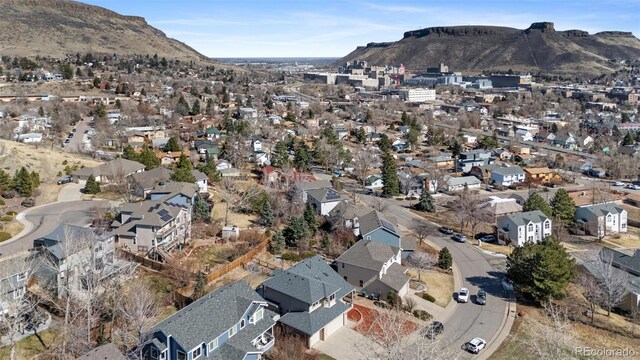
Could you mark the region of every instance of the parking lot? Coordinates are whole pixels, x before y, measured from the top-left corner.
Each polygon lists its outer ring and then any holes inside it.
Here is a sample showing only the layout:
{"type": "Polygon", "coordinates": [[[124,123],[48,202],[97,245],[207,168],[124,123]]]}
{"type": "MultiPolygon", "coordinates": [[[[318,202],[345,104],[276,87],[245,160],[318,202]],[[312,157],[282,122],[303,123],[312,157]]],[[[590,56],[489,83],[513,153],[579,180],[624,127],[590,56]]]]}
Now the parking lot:
{"type": "Polygon", "coordinates": [[[72,152],[80,152],[88,150],[91,148],[89,136],[91,131],[94,131],[85,120],[80,120],[73,129],[67,136],[65,140],[63,148],[67,151],[72,152]]]}

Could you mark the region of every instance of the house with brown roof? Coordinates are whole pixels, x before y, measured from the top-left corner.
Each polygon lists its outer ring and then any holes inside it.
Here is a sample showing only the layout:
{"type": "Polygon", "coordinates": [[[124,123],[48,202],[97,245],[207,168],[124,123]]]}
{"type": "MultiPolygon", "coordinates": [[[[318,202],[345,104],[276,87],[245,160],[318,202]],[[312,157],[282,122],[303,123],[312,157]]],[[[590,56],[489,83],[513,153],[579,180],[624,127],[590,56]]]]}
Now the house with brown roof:
{"type": "Polygon", "coordinates": [[[524,168],[525,176],[525,181],[532,183],[548,183],[553,181],[557,181],[561,180],[561,176],[554,171],[546,167],[537,167],[533,168],[524,168]]]}
{"type": "Polygon", "coordinates": [[[191,155],[189,150],[184,150],[182,151],[167,152],[157,151],[155,153],[156,157],[160,159],[162,165],[168,165],[173,164],[177,162],[181,156],[183,154],[188,157],[191,155]]]}

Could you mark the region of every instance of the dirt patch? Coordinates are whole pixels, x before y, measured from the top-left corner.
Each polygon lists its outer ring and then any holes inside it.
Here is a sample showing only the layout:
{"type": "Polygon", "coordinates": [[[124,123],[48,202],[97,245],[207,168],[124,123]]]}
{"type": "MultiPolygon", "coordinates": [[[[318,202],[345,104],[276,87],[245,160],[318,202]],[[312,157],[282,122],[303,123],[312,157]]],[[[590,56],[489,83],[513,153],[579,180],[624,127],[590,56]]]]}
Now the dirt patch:
{"type": "Polygon", "coordinates": [[[9,233],[12,237],[18,234],[24,229],[24,225],[18,221],[16,220],[12,220],[14,221],[6,222],[0,222],[0,231],[3,231],[9,233]]]}

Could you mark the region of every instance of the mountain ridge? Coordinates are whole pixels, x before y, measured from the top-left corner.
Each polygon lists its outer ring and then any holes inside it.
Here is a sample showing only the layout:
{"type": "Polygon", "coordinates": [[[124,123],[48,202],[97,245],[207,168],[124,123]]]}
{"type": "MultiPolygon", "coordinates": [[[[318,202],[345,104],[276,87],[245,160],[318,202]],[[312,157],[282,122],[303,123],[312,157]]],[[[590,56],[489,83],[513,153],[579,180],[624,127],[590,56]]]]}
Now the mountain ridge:
{"type": "Polygon", "coordinates": [[[369,43],[365,46],[360,46],[337,62],[342,63],[356,59],[368,61],[373,64],[402,64],[411,69],[420,69],[444,62],[454,71],[479,72],[490,70],[504,71],[508,69],[566,75],[593,75],[612,72],[621,69],[621,65],[609,60],[628,60],[635,61],[640,59],[640,41],[631,32],[613,31],[604,31],[593,34],[577,29],[556,31],[553,22],[536,22],[526,29],[518,29],[507,27],[482,25],[450,26],[438,26],[408,31],[403,34],[403,38],[395,42],[369,43]]]}

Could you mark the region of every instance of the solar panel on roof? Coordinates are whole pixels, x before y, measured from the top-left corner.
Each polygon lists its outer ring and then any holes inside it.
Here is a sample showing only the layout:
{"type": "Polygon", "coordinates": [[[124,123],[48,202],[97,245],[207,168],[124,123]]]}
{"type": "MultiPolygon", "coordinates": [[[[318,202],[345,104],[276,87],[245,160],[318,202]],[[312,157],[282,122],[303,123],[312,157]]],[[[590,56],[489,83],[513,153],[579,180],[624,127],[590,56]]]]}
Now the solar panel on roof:
{"type": "Polygon", "coordinates": [[[380,219],[380,221],[383,227],[389,230],[394,231],[394,226],[389,222],[383,219],[380,219]]]}
{"type": "Polygon", "coordinates": [[[326,196],[327,200],[335,200],[340,198],[340,195],[336,192],[331,190],[327,192],[326,196]]]}
{"type": "Polygon", "coordinates": [[[167,210],[164,209],[160,211],[159,210],[158,214],[163,221],[168,221],[172,219],[172,217],[167,210]]]}

